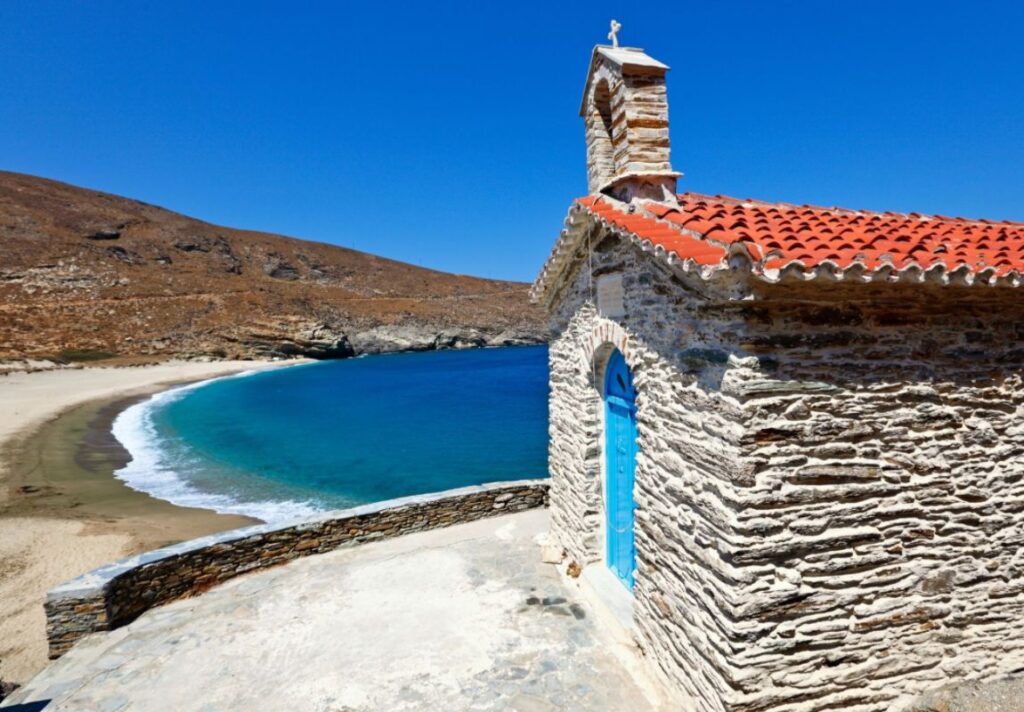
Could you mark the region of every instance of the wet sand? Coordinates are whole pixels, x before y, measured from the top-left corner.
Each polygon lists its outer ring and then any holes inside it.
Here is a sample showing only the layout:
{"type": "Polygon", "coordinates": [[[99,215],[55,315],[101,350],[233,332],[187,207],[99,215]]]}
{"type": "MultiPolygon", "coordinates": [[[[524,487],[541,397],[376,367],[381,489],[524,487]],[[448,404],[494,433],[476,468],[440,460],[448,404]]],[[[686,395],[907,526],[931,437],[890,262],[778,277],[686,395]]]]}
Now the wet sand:
{"type": "Polygon", "coordinates": [[[130,488],[112,474],[130,461],[130,456],[110,432],[114,418],[127,407],[149,397],[149,393],[128,398],[103,399],[69,409],[15,446],[10,456],[10,475],[6,478],[10,497],[4,504],[0,517],[54,517],[88,523],[107,534],[114,533],[130,536],[133,551],[153,549],[181,540],[257,523],[255,519],[241,516],[219,514],[210,510],[180,507],[130,488]]]}
{"type": "Polygon", "coordinates": [[[90,369],[10,375],[0,379],[0,680],[24,682],[46,664],[45,619],[42,605],[46,591],[54,585],[118,558],[178,541],[255,523],[251,518],[177,506],[131,489],[112,474],[130,458],[111,433],[112,420],[126,407],[168,387],[271,364],[241,362],[165,364],[125,369],[90,369]]]}

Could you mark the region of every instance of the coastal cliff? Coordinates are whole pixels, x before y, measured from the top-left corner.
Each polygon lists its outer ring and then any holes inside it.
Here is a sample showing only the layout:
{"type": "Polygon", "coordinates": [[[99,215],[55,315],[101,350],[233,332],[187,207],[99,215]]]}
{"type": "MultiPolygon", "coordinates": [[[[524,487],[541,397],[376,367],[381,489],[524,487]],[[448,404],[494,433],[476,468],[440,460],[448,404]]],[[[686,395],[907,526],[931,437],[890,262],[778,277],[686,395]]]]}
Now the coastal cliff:
{"type": "Polygon", "coordinates": [[[528,285],[439,272],[337,246],[210,224],[141,202],[21,174],[0,172],[0,360],[33,358],[73,361],[123,357],[173,357],[262,358],[285,357],[340,358],[369,353],[541,343],[547,339],[544,318],[527,300],[528,285]]]}

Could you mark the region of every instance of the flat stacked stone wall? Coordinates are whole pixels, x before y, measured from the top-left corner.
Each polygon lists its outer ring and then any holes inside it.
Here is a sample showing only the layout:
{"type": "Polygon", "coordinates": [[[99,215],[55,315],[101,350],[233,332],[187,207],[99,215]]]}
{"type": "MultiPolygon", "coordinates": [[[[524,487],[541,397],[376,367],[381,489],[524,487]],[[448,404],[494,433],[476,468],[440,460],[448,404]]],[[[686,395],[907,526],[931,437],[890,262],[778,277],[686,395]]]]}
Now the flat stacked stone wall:
{"type": "Polygon", "coordinates": [[[744,631],[733,610],[735,582],[721,552],[733,527],[735,495],[725,494],[741,476],[742,413],[736,401],[722,394],[720,384],[727,370],[730,345],[741,339],[743,325],[727,295],[710,298],[697,283],[683,281],[632,247],[598,233],[591,236],[595,253],[576,262],[593,268],[595,273],[622,272],[626,317],[612,320],[597,313],[589,271],[581,268],[568,281],[552,319],[555,337],[549,344],[551,390],[549,416],[552,533],[579,565],[604,565],[603,410],[600,386],[610,349],[618,348],[631,368],[637,390],[637,419],[639,446],[635,483],[637,572],[634,593],[634,618],[639,645],[665,670],[675,684],[705,709],[720,709],[734,682],[721,654],[742,644],[744,631]]]}
{"type": "Polygon", "coordinates": [[[404,498],[324,514],[282,526],[262,525],[221,533],[138,555],[99,569],[51,590],[45,602],[50,659],[61,656],[85,635],[126,625],[148,609],[177,599],[198,594],[238,575],[343,547],[544,506],[548,497],[548,483],[543,479],[462,488],[434,494],[404,498]]]}
{"type": "Polygon", "coordinates": [[[747,358],[737,362],[726,388],[741,404],[745,416],[743,449],[748,476],[737,503],[736,548],[730,562],[750,580],[737,591],[747,602],[749,642],[731,663],[747,674],[740,687],[750,709],[793,710],[843,709],[896,710],[920,692],[961,680],[986,680],[1024,670],[1024,459],[1024,307],[1019,290],[918,285],[798,284],[754,287],[755,301],[745,306],[746,338],[740,345],[747,358]],[[759,595],[771,582],[772,600],[759,595]]]}
{"type": "Polygon", "coordinates": [[[626,70],[598,55],[593,66],[584,113],[588,160],[588,182],[591,192],[599,191],[615,178],[631,174],[662,174],[671,172],[667,92],[664,71],[647,68],[641,71],[635,68],[626,70]]]}
{"type": "Polygon", "coordinates": [[[580,564],[601,562],[603,545],[601,368],[610,348],[620,348],[635,374],[639,447],[635,492],[637,568],[634,609],[637,641],[701,712],[876,712],[898,709],[923,691],[961,680],[985,680],[1024,670],[1024,444],[1024,305],[1017,290],[894,284],[793,283],[771,286],[746,281],[742,269],[711,284],[696,282],[606,233],[594,233],[592,259],[581,255],[555,302],[551,356],[552,532],[580,564]],[[618,271],[624,273],[625,317],[605,318],[596,311],[591,276],[618,271]]]}

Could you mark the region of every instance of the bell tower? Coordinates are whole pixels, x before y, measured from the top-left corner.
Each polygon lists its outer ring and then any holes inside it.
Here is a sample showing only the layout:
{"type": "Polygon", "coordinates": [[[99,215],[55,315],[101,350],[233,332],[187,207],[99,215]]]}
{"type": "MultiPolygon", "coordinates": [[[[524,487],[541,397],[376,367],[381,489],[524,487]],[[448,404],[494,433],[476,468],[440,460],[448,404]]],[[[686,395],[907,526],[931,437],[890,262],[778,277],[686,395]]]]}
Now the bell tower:
{"type": "Polygon", "coordinates": [[[594,48],[586,81],[580,114],[584,118],[587,148],[589,190],[591,194],[603,193],[627,202],[636,197],[674,202],[677,178],[682,174],[673,171],[669,159],[670,147],[667,97],[665,79],[668,66],[648,56],[642,49],[618,46],[617,34],[620,24],[612,20],[611,46],[599,45],[594,48]]]}

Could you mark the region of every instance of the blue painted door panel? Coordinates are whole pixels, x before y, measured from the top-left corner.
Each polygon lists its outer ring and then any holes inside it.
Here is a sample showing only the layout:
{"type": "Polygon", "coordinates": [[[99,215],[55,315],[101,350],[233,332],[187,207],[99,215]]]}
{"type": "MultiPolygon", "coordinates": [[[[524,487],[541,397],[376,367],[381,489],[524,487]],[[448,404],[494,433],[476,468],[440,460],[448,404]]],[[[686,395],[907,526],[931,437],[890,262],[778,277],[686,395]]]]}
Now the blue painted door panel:
{"type": "Polygon", "coordinates": [[[608,567],[631,589],[634,583],[635,561],[634,519],[635,505],[633,495],[637,449],[637,437],[635,393],[630,372],[620,353],[615,350],[608,365],[605,382],[606,464],[606,555],[608,567]]]}

